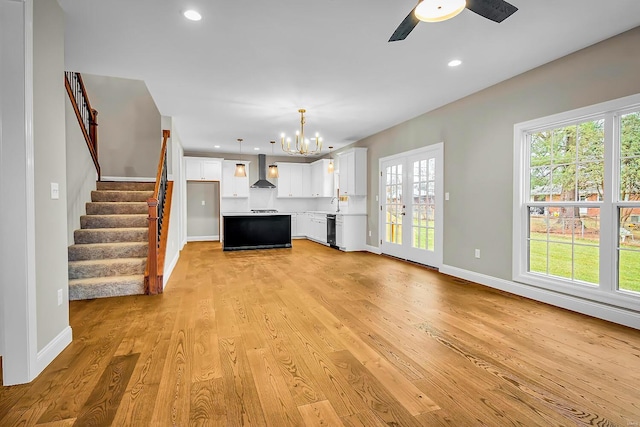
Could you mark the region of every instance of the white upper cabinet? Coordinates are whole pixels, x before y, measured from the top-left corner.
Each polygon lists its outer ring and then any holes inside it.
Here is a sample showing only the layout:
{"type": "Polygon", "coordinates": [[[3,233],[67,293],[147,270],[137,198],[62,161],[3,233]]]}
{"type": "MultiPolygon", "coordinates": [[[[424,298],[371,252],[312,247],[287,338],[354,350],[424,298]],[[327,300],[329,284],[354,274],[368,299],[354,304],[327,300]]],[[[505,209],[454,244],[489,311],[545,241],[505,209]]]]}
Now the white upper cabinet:
{"type": "Polygon", "coordinates": [[[185,172],[186,180],[197,181],[220,181],[222,174],[222,159],[201,157],[184,157],[185,165],[185,172]]]}
{"type": "Polygon", "coordinates": [[[281,198],[286,197],[304,198],[311,197],[311,174],[310,165],[305,163],[281,163],[277,163],[279,176],[277,184],[277,197],[281,198]]]}
{"type": "Polygon", "coordinates": [[[328,159],[321,159],[311,164],[311,197],[332,197],[336,195],[334,184],[334,173],[328,171],[330,160],[328,159]]]}
{"type": "Polygon", "coordinates": [[[249,197],[249,178],[248,174],[249,168],[249,161],[224,160],[222,167],[221,197],[238,198],[245,198],[249,197]],[[245,164],[247,173],[247,177],[237,177],[234,175],[237,162],[245,164]]]}
{"type": "Polygon", "coordinates": [[[339,185],[340,195],[353,196],[367,196],[367,148],[361,147],[357,147],[338,153],[338,161],[339,185]]]}

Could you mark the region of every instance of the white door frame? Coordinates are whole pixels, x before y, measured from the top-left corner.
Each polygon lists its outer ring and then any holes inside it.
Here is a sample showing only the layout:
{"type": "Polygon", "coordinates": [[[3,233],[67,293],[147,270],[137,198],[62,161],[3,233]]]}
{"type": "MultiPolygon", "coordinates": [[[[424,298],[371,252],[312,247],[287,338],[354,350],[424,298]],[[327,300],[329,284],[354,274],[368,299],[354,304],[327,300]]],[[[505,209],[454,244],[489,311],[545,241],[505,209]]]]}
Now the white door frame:
{"type": "MultiPolygon", "coordinates": [[[[436,161],[436,192],[435,199],[436,203],[435,216],[435,228],[434,265],[429,264],[430,266],[440,269],[443,264],[443,230],[444,217],[443,213],[444,195],[444,175],[443,171],[444,167],[444,142],[438,143],[396,154],[379,159],[379,169],[380,173],[379,180],[379,191],[378,200],[381,208],[386,197],[385,188],[385,183],[383,175],[383,163],[389,161],[415,156],[427,152],[435,151],[436,161]]],[[[380,248],[382,252],[382,243],[385,237],[385,216],[379,211],[378,221],[379,225],[380,248]]]]}

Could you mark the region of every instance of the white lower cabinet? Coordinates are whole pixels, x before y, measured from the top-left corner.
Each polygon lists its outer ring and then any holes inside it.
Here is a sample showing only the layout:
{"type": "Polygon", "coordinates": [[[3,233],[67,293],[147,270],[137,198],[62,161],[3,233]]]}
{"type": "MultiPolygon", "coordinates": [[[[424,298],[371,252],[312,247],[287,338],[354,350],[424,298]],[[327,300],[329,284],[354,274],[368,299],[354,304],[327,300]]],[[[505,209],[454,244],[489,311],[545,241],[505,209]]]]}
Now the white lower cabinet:
{"type": "Polygon", "coordinates": [[[336,215],[336,244],[339,248],[344,247],[343,230],[343,215],[336,215]]]}
{"type": "MultiPolygon", "coordinates": [[[[347,251],[362,251],[366,250],[366,236],[367,218],[366,214],[350,214],[346,215],[337,213],[336,216],[336,245],[340,250],[347,251]]],[[[309,239],[327,245],[327,224],[326,213],[319,213],[307,212],[307,213],[297,213],[297,232],[300,237],[305,236],[309,239]]]]}
{"type": "Polygon", "coordinates": [[[298,235],[298,226],[297,215],[296,213],[292,213],[290,216],[291,220],[291,237],[297,237],[298,235]]]}
{"type": "Polygon", "coordinates": [[[366,221],[367,217],[366,214],[358,215],[341,215],[339,213],[336,217],[336,244],[342,251],[361,251],[366,250],[366,221]]]}
{"type": "Polygon", "coordinates": [[[315,241],[325,244],[327,243],[327,223],[326,214],[312,213],[310,219],[310,226],[308,232],[307,237],[315,241]]]}

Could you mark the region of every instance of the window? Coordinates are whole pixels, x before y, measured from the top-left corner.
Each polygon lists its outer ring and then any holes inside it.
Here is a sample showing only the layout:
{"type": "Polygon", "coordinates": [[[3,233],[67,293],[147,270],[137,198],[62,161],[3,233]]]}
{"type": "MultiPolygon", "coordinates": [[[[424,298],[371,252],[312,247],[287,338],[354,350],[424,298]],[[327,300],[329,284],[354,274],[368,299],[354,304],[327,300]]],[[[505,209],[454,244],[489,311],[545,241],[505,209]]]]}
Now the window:
{"type": "Polygon", "coordinates": [[[618,100],[515,125],[514,212],[514,280],[628,308],[635,306],[640,302],[640,225],[635,221],[640,213],[640,95],[618,100]]]}

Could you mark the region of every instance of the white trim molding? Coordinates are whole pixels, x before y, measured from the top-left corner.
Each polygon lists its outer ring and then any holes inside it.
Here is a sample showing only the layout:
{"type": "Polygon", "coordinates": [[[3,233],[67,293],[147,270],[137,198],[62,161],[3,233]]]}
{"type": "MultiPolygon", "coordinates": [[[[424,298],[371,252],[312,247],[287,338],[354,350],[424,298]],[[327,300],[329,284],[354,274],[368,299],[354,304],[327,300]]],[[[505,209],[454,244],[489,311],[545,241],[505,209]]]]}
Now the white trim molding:
{"type": "Polygon", "coordinates": [[[439,272],[455,277],[474,282],[483,285],[565,309],[633,328],[640,329],[640,312],[625,309],[585,299],[575,296],[564,294],[541,288],[508,280],[502,279],[447,265],[443,265],[439,272]]]}
{"type": "Polygon", "coordinates": [[[72,342],[72,328],[68,326],[64,329],[37,354],[36,363],[36,372],[39,373],[43,371],[68,345],[72,342]]]}
{"type": "Polygon", "coordinates": [[[374,254],[381,255],[382,253],[380,247],[368,245],[365,246],[365,247],[367,251],[374,254]]]}
{"type": "Polygon", "coordinates": [[[217,235],[213,235],[211,236],[188,236],[187,238],[187,242],[210,241],[219,241],[221,236],[217,235]]]}
{"type": "Polygon", "coordinates": [[[170,262],[166,268],[165,266],[163,277],[163,290],[165,290],[172,273],[174,269],[177,264],[180,257],[180,251],[178,251],[170,262]]]}

